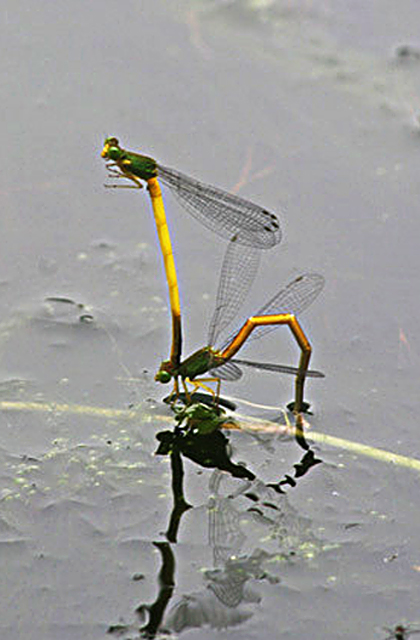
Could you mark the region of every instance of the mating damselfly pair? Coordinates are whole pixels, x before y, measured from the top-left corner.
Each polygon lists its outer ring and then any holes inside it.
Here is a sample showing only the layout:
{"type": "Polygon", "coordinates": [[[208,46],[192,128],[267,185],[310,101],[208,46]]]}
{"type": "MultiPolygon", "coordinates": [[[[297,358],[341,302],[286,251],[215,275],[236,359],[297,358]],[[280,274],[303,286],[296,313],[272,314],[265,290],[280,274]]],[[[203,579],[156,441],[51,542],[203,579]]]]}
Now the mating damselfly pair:
{"type": "Polygon", "coordinates": [[[322,373],[308,369],[311,352],[311,346],[297,318],[318,296],[324,285],[324,277],[315,273],[306,273],[296,278],[281,290],[243,324],[241,328],[222,342],[219,348],[215,346],[221,334],[237,314],[255,278],[262,250],[268,250],[281,242],[282,234],[277,217],[266,209],[237,196],[194,179],[179,172],[159,164],[152,158],[123,149],[115,137],[105,139],[102,155],[106,160],[110,177],[129,179],[131,184],[108,184],[108,188],[142,188],[145,181],[150,196],[164,262],[172,314],[172,345],[170,358],[161,363],[155,379],[163,383],[174,381],[173,397],[178,397],[180,378],[187,398],[192,398],[186,383],[193,382],[194,389],[214,379],[218,384],[217,397],[221,379],[236,380],[242,375],[238,364],[296,376],[294,410],[298,414],[304,405],[304,385],[306,377],[323,377],[322,373]],[[183,207],[207,227],[229,242],[221,270],[215,310],[210,324],[207,345],[185,359],[181,360],[182,344],[181,314],[176,270],[160,187],[159,180],[172,191],[183,207]],[[246,342],[261,336],[281,325],[288,325],[301,351],[299,367],[240,360],[233,358],[246,342]],[[211,373],[211,378],[199,379],[205,373],[211,373]]]}

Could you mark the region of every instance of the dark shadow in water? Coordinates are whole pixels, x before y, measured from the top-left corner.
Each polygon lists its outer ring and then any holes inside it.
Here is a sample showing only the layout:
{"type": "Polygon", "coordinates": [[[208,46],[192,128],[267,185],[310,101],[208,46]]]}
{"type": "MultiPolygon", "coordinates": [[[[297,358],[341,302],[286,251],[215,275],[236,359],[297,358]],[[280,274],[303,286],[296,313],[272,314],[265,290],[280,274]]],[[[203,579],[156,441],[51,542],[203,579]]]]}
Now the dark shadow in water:
{"type": "Polygon", "coordinates": [[[171,545],[167,542],[154,542],[154,546],[158,548],[161,554],[162,565],[158,575],[159,593],[154,603],[150,605],[141,605],[135,610],[140,619],[147,617],[149,618],[148,623],[139,629],[142,638],[154,638],[159,630],[166,609],[175,589],[175,559],[171,545]]]}
{"type": "Polygon", "coordinates": [[[264,565],[277,554],[258,547],[245,554],[240,554],[247,537],[242,529],[241,520],[246,518],[269,532],[271,537],[281,545],[285,561],[293,561],[298,555],[294,549],[304,539],[305,543],[315,546],[320,543],[310,531],[310,521],[298,515],[285,496],[285,487],[291,488],[314,466],[322,462],[302,439],[302,434],[296,441],[305,450],[301,460],[293,466],[294,472],[285,474],[278,482],[264,483],[247,466],[231,461],[229,437],[219,429],[201,434],[195,420],[194,427],[180,428],[180,419],[174,430],[162,430],[156,437],[159,444],[155,455],[169,455],[171,462],[173,503],[165,536],[167,540],[152,543],[161,553],[161,564],[157,578],[158,594],[153,604],[141,603],[136,609],[138,625],[112,625],[107,632],[120,637],[131,638],[134,631],[141,638],[154,638],[160,632],[178,632],[190,628],[199,628],[205,625],[220,629],[238,625],[255,615],[251,605],[260,602],[262,597],[253,583],[264,581],[274,585],[280,582],[280,577],[269,573],[264,565]],[[182,517],[193,506],[185,499],[183,457],[206,469],[214,469],[209,482],[210,496],[207,504],[209,545],[212,550],[214,567],[203,572],[203,588],[193,593],[178,595],[173,605],[167,610],[176,588],[176,571],[175,546],[182,517]],[[239,479],[240,485],[234,492],[223,492],[223,484],[229,479],[239,479]],[[242,503],[237,506],[238,498],[242,503]]]}

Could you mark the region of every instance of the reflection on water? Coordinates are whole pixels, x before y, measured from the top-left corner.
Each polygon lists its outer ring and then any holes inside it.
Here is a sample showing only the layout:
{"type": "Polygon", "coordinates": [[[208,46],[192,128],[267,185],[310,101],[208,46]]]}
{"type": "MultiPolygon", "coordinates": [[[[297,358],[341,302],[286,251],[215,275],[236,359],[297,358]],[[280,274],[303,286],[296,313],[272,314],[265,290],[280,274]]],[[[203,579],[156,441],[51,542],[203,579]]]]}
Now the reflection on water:
{"type": "Polygon", "coordinates": [[[261,585],[278,585],[281,581],[281,571],[284,563],[307,562],[328,547],[311,532],[311,521],[298,513],[285,493],[285,487],[291,487],[314,466],[322,462],[305,443],[301,460],[277,482],[266,483],[244,464],[232,462],[229,438],[218,429],[200,429],[196,422],[180,429],[179,422],[174,430],[166,430],[157,434],[158,446],[157,455],[170,455],[173,506],[165,536],[166,540],[153,543],[160,553],[161,563],[157,579],[159,587],[158,595],[152,604],[141,603],[136,609],[139,626],[119,624],[110,626],[109,633],[120,636],[137,631],[141,637],[152,638],[159,632],[169,633],[207,626],[217,629],[228,628],[239,625],[254,616],[256,604],[261,602],[265,591],[261,585]],[[208,483],[209,496],[202,512],[207,521],[207,543],[212,555],[212,566],[201,571],[201,588],[188,592],[177,593],[176,544],[181,521],[185,513],[194,508],[185,498],[183,458],[188,458],[198,465],[213,470],[208,483]]]}

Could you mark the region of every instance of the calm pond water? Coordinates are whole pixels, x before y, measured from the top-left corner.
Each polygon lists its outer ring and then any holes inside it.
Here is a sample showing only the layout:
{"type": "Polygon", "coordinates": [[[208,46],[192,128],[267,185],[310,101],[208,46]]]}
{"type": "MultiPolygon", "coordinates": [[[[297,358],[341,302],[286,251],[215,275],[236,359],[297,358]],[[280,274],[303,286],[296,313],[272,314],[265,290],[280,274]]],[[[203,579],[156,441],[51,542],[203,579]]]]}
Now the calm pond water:
{"type": "MultiPolygon", "coordinates": [[[[2,241],[0,292],[1,398],[0,463],[1,636],[29,640],[86,640],[145,637],[310,639],[404,638],[420,628],[419,408],[418,373],[420,362],[418,273],[420,114],[420,9],[414,0],[370,2],[355,0],[226,0],[41,3],[4,0],[2,11],[1,73],[3,128],[1,194],[2,241]],[[104,138],[111,135],[168,165],[257,202],[279,215],[284,233],[282,244],[263,255],[257,279],[245,305],[239,323],[298,273],[315,271],[326,277],[325,291],[301,319],[314,347],[311,366],[325,372],[327,378],[306,383],[311,409],[306,449],[272,421],[286,422],[280,407],[292,400],[293,378],[248,370],[237,384],[223,384],[223,394],[255,403],[237,407],[249,417],[243,428],[194,439],[173,437],[173,415],[161,401],[166,389],[154,383],[154,371],[168,354],[170,331],[165,284],[147,197],[143,192],[104,190],[106,171],[100,155],[104,138]],[[390,462],[378,449],[407,457],[390,462]]],[[[165,192],[181,286],[186,354],[205,344],[225,243],[197,223],[165,192]]],[[[296,364],[297,351],[287,331],[280,329],[243,351],[243,357],[296,364]]]]}

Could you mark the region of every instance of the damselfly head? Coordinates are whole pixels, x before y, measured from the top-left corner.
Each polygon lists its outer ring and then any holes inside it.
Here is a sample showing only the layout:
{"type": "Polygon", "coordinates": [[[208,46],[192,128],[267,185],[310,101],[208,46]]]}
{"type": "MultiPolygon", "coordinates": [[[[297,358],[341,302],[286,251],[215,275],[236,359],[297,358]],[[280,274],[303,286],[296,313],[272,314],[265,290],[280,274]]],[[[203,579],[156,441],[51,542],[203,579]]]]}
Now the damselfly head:
{"type": "Polygon", "coordinates": [[[158,371],[155,376],[155,380],[163,384],[169,383],[172,378],[172,370],[173,366],[171,361],[167,360],[162,362],[158,371]]]}
{"type": "Polygon", "coordinates": [[[103,150],[102,149],[101,155],[103,158],[107,158],[115,160],[120,156],[121,150],[119,146],[119,142],[117,138],[113,137],[109,137],[105,139],[103,150]]]}

